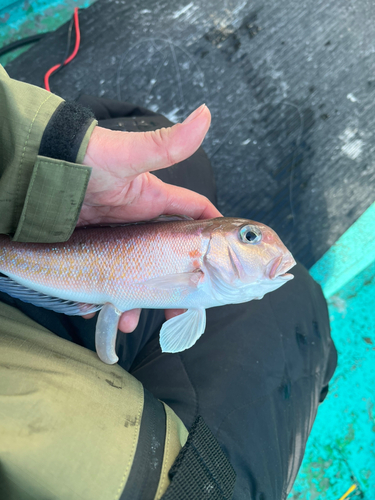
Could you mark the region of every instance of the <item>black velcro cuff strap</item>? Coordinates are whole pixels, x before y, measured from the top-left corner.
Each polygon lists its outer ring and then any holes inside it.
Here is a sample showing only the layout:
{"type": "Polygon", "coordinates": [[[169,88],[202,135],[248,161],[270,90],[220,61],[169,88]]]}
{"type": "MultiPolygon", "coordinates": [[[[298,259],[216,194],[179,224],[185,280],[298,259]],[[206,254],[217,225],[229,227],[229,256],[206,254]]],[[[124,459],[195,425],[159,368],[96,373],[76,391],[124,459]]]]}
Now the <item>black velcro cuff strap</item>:
{"type": "Polygon", "coordinates": [[[51,118],[44,132],[39,149],[39,156],[47,157],[65,161],[75,163],[81,143],[87,130],[92,122],[94,118],[92,111],[74,102],[63,102],[57,108],[51,118]]]}
{"type": "Polygon", "coordinates": [[[194,423],[189,434],[187,441],[177,457],[169,473],[171,483],[161,500],[186,500],[199,499],[208,497],[212,500],[230,500],[233,495],[236,475],[234,470],[221,448],[219,444],[205,423],[202,417],[199,416],[194,423]]]}

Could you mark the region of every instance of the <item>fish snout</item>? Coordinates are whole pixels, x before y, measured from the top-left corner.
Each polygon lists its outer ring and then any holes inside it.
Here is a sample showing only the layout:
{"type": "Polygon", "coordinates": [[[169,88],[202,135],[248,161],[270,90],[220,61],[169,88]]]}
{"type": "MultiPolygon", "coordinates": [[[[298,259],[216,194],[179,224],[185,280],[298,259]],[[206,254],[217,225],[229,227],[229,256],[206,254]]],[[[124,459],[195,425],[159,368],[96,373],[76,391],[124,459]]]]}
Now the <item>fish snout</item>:
{"type": "Polygon", "coordinates": [[[285,273],[297,264],[293,257],[289,252],[287,255],[281,256],[275,258],[268,264],[267,269],[268,278],[272,280],[278,277],[286,278],[288,279],[292,279],[294,275],[286,274],[285,273]]]}

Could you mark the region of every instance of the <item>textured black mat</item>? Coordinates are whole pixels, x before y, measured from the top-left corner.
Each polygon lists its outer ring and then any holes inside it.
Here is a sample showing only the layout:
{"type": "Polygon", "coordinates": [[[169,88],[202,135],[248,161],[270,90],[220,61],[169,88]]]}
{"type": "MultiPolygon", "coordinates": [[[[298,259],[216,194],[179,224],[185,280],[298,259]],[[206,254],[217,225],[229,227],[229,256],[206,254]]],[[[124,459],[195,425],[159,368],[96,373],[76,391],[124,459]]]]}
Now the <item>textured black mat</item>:
{"type": "MultiPolygon", "coordinates": [[[[213,164],[218,186],[219,207],[225,215],[243,216],[266,223],[276,230],[298,259],[310,268],[374,200],[375,162],[374,156],[375,18],[372,0],[350,0],[342,3],[335,0],[277,1],[208,0],[199,3],[186,0],[100,0],[80,13],[82,44],[78,56],[71,64],[51,79],[51,90],[70,100],[83,93],[130,101],[164,114],[173,121],[181,120],[194,108],[205,101],[213,115],[212,126],[204,146],[213,164]]],[[[45,71],[61,60],[65,52],[67,26],[63,26],[6,67],[11,76],[41,86],[45,71]]]]}

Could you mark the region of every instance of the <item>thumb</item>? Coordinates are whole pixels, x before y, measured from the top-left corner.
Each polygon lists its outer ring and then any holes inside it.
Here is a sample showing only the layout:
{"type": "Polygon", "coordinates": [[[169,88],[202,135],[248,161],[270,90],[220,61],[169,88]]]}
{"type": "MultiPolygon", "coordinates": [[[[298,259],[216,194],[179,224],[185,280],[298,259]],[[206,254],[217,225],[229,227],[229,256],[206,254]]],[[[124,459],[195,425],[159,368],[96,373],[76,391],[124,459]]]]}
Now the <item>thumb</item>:
{"type": "Polygon", "coordinates": [[[211,116],[209,109],[203,104],[192,113],[183,123],[149,132],[129,132],[113,131],[99,127],[94,128],[83,163],[90,166],[105,168],[106,171],[116,171],[116,177],[127,177],[136,175],[146,172],[168,167],[189,157],[196,151],[201,144],[210,126],[211,116]]]}

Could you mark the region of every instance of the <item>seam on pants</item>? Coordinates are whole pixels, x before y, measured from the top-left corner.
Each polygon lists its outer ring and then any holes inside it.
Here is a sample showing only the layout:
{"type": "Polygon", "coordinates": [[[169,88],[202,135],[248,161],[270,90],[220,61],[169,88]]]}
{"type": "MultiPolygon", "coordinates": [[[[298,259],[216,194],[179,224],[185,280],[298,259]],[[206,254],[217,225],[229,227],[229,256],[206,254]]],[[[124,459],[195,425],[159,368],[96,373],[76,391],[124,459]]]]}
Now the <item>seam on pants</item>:
{"type": "Polygon", "coordinates": [[[199,413],[199,407],[198,396],[196,388],[192,381],[190,377],[186,366],[184,362],[183,358],[181,354],[178,354],[180,360],[186,375],[191,386],[194,392],[195,402],[195,412],[193,420],[194,421],[197,417],[199,413]]]}

